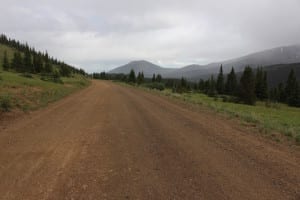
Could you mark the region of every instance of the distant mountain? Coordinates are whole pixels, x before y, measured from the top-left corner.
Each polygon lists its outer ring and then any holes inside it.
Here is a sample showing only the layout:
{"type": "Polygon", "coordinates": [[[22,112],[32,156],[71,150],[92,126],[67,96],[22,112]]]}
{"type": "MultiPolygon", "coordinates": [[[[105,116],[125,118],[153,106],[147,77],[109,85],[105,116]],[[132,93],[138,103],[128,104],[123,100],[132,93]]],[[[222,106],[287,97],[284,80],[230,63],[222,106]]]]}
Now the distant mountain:
{"type": "Polygon", "coordinates": [[[266,66],[280,64],[300,63],[300,45],[294,45],[292,46],[280,47],[259,52],[247,55],[242,57],[221,62],[212,63],[207,65],[190,65],[169,73],[164,76],[169,77],[176,78],[185,77],[191,80],[199,80],[199,78],[207,78],[210,74],[217,73],[221,64],[223,65],[224,72],[226,73],[230,71],[231,67],[235,68],[236,72],[243,71],[244,67],[248,65],[252,67],[262,66],[266,66]]]}
{"type": "Polygon", "coordinates": [[[209,75],[212,73],[215,73],[215,69],[213,68],[211,68],[211,69],[204,65],[201,65],[193,64],[168,72],[170,73],[165,74],[164,77],[173,78],[179,78],[184,77],[188,79],[197,79],[204,76],[209,75]]]}
{"type": "Polygon", "coordinates": [[[184,77],[192,81],[197,81],[201,78],[206,79],[213,74],[217,74],[222,63],[223,67],[224,73],[228,73],[233,66],[236,72],[240,72],[248,65],[255,68],[258,66],[268,66],[271,74],[275,73],[274,76],[281,76],[276,70],[282,71],[285,74],[284,70],[282,68],[286,67],[288,72],[291,66],[295,66],[296,65],[298,70],[298,64],[293,65],[284,65],[287,64],[296,63],[300,63],[300,45],[294,45],[292,46],[288,46],[275,48],[251,54],[242,57],[224,61],[222,62],[211,63],[207,65],[199,65],[195,64],[176,69],[172,68],[164,68],[144,60],[140,61],[134,61],[122,66],[112,70],[108,73],[121,73],[128,74],[132,68],[136,73],[143,72],[146,77],[150,77],[154,74],[160,74],[166,78],[179,78],[184,77]],[[270,70],[272,69],[276,71],[270,70]]]}
{"type": "Polygon", "coordinates": [[[150,62],[143,60],[139,60],[141,61],[133,61],[127,64],[114,69],[108,72],[111,73],[119,73],[128,74],[132,68],[136,73],[140,72],[143,72],[145,77],[152,77],[153,74],[160,74],[163,76],[172,71],[176,69],[167,68],[163,68],[150,62]]]}

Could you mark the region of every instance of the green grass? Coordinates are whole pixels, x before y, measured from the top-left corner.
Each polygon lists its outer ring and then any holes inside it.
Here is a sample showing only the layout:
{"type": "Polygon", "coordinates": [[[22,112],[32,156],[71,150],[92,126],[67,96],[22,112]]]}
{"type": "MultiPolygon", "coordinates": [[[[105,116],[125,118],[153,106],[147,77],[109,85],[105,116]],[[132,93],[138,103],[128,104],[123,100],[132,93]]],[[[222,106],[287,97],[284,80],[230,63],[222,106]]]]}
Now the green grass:
{"type": "Polygon", "coordinates": [[[0,97],[5,100],[9,99],[12,109],[21,109],[25,111],[32,110],[45,106],[49,103],[57,100],[75,91],[88,85],[89,81],[85,77],[78,75],[74,77],[68,78],[62,78],[63,84],[46,81],[41,80],[39,75],[32,75],[32,78],[22,76],[22,75],[17,73],[0,71],[0,97]]]}
{"type": "Polygon", "coordinates": [[[274,104],[268,105],[264,102],[257,102],[255,106],[251,106],[242,104],[238,104],[229,102],[223,102],[221,98],[212,98],[200,93],[192,93],[176,94],[171,92],[171,90],[163,90],[161,94],[182,100],[191,103],[205,106],[217,112],[226,114],[227,116],[241,119],[242,121],[255,124],[261,132],[268,133],[269,131],[273,131],[281,133],[288,137],[293,139],[300,143],[300,108],[290,107],[284,104],[274,104]]]}

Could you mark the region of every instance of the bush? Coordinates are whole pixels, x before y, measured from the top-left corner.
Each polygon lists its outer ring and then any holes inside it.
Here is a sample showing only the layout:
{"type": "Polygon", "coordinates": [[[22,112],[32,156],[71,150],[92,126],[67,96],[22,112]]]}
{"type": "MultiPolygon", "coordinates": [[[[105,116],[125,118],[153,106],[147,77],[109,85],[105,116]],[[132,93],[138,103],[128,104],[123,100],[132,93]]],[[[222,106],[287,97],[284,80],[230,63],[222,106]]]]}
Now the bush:
{"type": "Polygon", "coordinates": [[[280,105],[278,103],[269,101],[268,99],[266,102],[265,100],[265,105],[267,108],[271,108],[280,109],[280,105]]]}
{"type": "Polygon", "coordinates": [[[0,111],[5,112],[11,111],[10,110],[12,107],[11,100],[10,96],[6,95],[4,96],[0,96],[0,111]]]}
{"type": "Polygon", "coordinates": [[[160,83],[155,82],[151,83],[143,84],[143,86],[148,88],[153,89],[160,90],[161,91],[165,89],[165,87],[163,83],[160,83]]]}
{"type": "Polygon", "coordinates": [[[218,96],[221,98],[223,102],[237,103],[241,103],[239,101],[239,98],[234,96],[222,95],[218,96]]]}
{"type": "Polygon", "coordinates": [[[229,98],[229,102],[234,103],[240,103],[240,101],[238,97],[232,96],[229,98]]]}
{"type": "Polygon", "coordinates": [[[225,95],[220,95],[219,97],[221,98],[223,102],[229,102],[230,98],[229,96],[225,95]]]}
{"type": "Polygon", "coordinates": [[[58,73],[53,73],[49,74],[41,74],[41,80],[45,81],[49,81],[51,82],[63,84],[63,82],[60,78],[58,73]]]}
{"type": "Polygon", "coordinates": [[[26,73],[22,73],[21,76],[28,78],[33,78],[32,74],[25,72],[26,73]]]}

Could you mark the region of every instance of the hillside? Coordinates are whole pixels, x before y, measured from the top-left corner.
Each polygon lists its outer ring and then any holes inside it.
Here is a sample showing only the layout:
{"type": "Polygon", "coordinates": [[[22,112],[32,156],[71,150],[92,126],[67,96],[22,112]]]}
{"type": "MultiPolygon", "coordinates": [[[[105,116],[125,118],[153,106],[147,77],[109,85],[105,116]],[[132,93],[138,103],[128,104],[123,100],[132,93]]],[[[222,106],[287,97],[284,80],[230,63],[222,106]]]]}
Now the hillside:
{"type": "Polygon", "coordinates": [[[140,61],[133,61],[127,64],[114,69],[108,72],[114,74],[120,73],[127,74],[128,74],[132,68],[136,73],[140,72],[143,72],[145,77],[152,77],[153,74],[159,74],[163,75],[163,76],[172,71],[176,69],[164,68],[147,61],[142,60],[140,61]]]}
{"type": "MultiPolygon", "coordinates": [[[[295,74],[298,81],[300,81],[300,63],[293,63],[291,64],[280,64],[267,66],[263,67],[263,70],[267,72],[267,76],[268,86],[270,88],[277,87],[279,83],[284,83],[287,81],[289,73],[290,73],[291,69],[294,69],[295,74]]],[[[240,78],[242,74],[242,72],[238,72],[237,75],[238,78],[240,78]]],[[[214,73],[215,78],[217,74],[218,73],[214,73]]]]}
{"type": "Polygon", "coordinates": [[[175,71],[166,74],[166,77],[172,77],[176,78],[185,77],[191,80],[198,80],[201,78],[207,78],[210,74],[215,73],[219,70],[220,65],[222,64],[225,73],[229,72],[232,66],[235,68],[236,72],[243,71],[244,67],[248,65],[252,67],[263,66],[267,66],[281,64],[300,63],[300,45],[294,45],[292,46],[280,47],[250,54],[239,58],[228,60],[221,62],[212,63],[207,65],[191,65],[194,67],[188,66],[184,67],[175,71]]]}
{"type": "Polygon", "coordinates": [[[0,39],[0,118],[4,112],[15,110],[21,110],[26,111],[36,109],[61,98],[89,84],[89,80],[84,76],[84,72],[55,59],[46,54],[38,52],[26,45],[20,43],[14,40],[8,39],[1,34],[0,39]],[[3,69],[4,52],[6,51],[9,65],[8,69],[3,69]],[[16,68],[16,55],[19,55],[18,64],[16,68]],[[38,58],[40,62],[37,62],[38,58]]]}
{"type": "Polygon", "coordinates": [[[300,81],[300,63],[295,63],[291,64],[281,64],[268,66],[264,67],[264,70],[267,71],[267,75],[269,87],[273,87],[277,86],[280,82],[284,82],[287,80],[289,72],[292,70],[290,69],[294,69],[297,80],[300,81]]]}

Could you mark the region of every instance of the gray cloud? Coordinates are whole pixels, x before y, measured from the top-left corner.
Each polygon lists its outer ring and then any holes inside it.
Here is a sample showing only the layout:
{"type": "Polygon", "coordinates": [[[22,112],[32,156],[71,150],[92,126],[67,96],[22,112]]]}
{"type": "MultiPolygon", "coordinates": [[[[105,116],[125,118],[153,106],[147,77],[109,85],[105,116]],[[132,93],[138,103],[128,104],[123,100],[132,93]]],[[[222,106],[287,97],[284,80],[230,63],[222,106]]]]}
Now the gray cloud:
{"type": "Polygon", "coordinates": [[[146,59],[165,66],[174,67],[195,63],[204,64],[240,56],[249,53],[278,46],[299,43],[300,27],[300,19],[298,15],[300,11],[300,0],[226,0],[222,1],[216,0],[162,0],[158,1],[132,0],[113,0],[109,1],[97,0],[74,1],[68,0],[63,1],[53,0],[36,1],[30,0],[25,1],[15,0],[1,0],[1,4],[6,6],[0,14],[1,31],[10,36],[32,44],[38,49],[43,50],[47,49],[50,54],[76,66],[81,67],[89,71],[95,71],[108,70],[131,60],[140,59],[146,59]]]}

